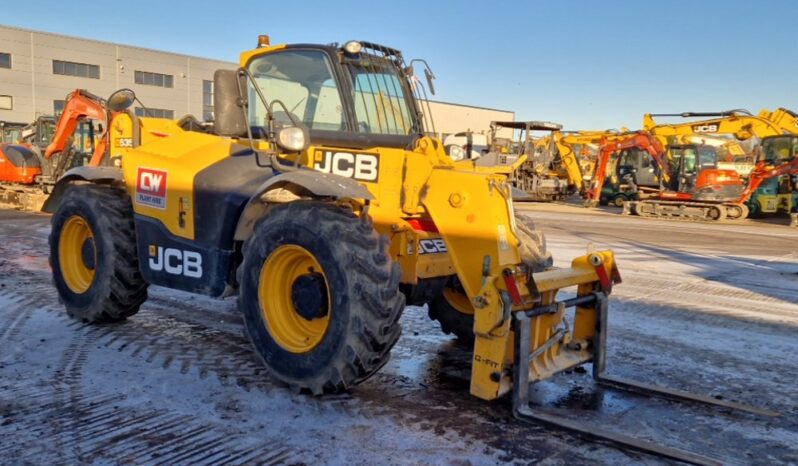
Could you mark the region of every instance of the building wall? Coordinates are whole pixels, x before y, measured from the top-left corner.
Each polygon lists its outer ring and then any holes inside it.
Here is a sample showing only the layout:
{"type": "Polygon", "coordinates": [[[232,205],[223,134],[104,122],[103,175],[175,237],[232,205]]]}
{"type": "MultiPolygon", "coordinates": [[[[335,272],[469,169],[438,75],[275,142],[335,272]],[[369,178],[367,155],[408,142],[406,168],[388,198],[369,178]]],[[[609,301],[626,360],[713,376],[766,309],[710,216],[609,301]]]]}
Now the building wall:
{"type": "MultiPolygon", "coordinates": [[[[190,113],[203,120],[203,80],[212,80],[215,69],[234,69],[238,63],[213,60],[98,41],[4,26],[0,25],[0,53],[11,53],[12,69],[0,68],[0,94],[13,96],[13,110],[0,110],[0,121],[23,123],[29,123],[41,115],[55,114],[54,101],[63,100],[73,89],[80,88],[105,98],[119,88],[132,88],[147,107],[173,111],[174,119],[190,113]],[[53,60],[65,61],[99,66],[99,79],[53,74],[53,60]],[[135,83],[135,71],[158,73],[172,76],[173,87],[167,88],[135,83]]],[[[514,112],[432,101],[430,106],[436,129],[440,136],[462,131],[487,132],[491,120],[514,120],[514,112]]]]}
{"type": "MultiPolygon", "coordinates": [[[[449,134],[467,131],[478,133],[489,134],[490,121],[514,121],[515,117],[514,112],[510,111],[471,106],[435,101],[430,101],[430,108],[436,131],[442,138],[449,134]]],[[[512,137],[512,130],[503,129],[497,134],[501,137],[512,137]]]]}
{"type": "Polygon", "coordinates": [[[234,69],[237,63],[219,61],[72,37],[0,26],[0,52],[12,54],[12,69],[0,68],[0,95],[11,95],[13,99],[13,110],[0,110],[0,121],[28,123],[40,115],[53,115],[55,100],[63,100],[68,93],[77,88],[85,89],[101,97],[107,97],[115,90],[127,87],[133,89],[145,106],[172,111],[176,119],[190,113],[202,119],[203,107],[203,80],[212,80],[214,71],[221,68],[234,69]],[[53,74],[53,60],[99,65],[100,79],[53,74]],[[169,88],[135,83],[136,70],[171,75],[173,87],[169,88]]]}

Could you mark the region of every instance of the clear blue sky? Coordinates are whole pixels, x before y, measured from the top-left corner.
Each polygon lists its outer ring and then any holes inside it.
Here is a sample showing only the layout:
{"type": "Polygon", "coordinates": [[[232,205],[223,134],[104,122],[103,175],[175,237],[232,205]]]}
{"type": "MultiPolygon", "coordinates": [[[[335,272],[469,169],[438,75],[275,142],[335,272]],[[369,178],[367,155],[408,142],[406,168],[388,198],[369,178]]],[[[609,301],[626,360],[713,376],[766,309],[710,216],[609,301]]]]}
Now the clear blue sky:
{"type": "Polygon", "coordinates": [[[435,99],[516,111],[516,119],[544,119],[564,123],[568,129],[639,128],[643,112],[713,111],[734,108],[758,109],[782,106],[798,110],[796,46],[798,42],[798,2],[786,0],[762,1],[591,1],[443,2],[407,0],[383,3],[364,1],[222,1],[212,2],[158,1],[117,2],[45,0],[4,6],[0,22],[4,24],[233,61],[241,50],[253,48],[258,34],[270,34],[273,43],[292,42],[330,43],[360,38],[401,49],[407,58],[426,57],[437,76],[435,99]]]}

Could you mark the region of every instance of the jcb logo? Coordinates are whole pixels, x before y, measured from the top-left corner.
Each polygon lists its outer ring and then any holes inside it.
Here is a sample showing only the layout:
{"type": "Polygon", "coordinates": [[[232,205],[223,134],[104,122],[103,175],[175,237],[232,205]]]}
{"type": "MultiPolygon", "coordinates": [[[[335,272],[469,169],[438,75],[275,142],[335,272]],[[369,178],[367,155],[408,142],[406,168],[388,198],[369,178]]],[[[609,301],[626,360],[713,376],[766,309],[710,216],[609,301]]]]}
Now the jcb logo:
{"type": "Polygon", "coordinates": [[[419,254],[427,254],[444,253],[448,252],[448,250],[443,239],[437,238],[439,239],[423,239],[419,241],[419,254]]]}
{"type": "Polygon", "coordinates": [[[322,151],[316,152],[314,168],[319,171],[354,179],[359,181],[374,182],[378,181],[379,169],[379,157],[377,154],[322,151]]]}
{"type": "Polygon", "coordinates": [[[694,125],[691,128],[694,133],[714,133],[719,131],[719,124],[715,123],[708,124],[694,125]]]}
{"type": "Polygon", "coordinates": [[[184,251],[172,248],[164,248],[160,246],[149,245],[149,268],[154,271],[158,272],[162,271],[174,275],[180,275],[192,278],[201,278],[203,273],[202,264],[202,257],[199,253],[190,251],[184,251]]]}

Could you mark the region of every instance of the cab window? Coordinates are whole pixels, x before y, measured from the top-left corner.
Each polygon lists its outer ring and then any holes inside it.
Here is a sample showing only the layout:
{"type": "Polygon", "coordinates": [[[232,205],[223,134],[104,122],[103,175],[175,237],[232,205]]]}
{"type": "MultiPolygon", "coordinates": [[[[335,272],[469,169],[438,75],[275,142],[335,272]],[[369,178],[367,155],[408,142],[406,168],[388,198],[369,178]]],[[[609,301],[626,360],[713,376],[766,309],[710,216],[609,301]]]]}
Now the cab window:
{"type": "MultiPolygon", "coordinates": [[[[289,50],[270,54],[255,58],[249,63],[249,70],[265,98],[271,104],[276,125],[291,125],[292,120],[297,120],[310,129],[331,130],[339,131],[345,129],[340,94],[327,55],[320,51],[289,50]]],[[[265,126],[267,112],[250,81],[248,85],[250,106],[249,124],[253,126],[265,126]]]]}

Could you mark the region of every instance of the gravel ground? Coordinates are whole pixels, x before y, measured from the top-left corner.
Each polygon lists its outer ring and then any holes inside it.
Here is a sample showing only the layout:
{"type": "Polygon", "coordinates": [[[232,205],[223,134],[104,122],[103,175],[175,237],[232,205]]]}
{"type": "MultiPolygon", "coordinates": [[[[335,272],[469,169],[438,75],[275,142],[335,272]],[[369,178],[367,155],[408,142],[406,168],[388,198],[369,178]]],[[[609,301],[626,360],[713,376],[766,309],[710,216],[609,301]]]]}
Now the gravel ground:
{"type": "MultiPolygon", "coordinates": [[[[141,312],[121,325],[89,326],[67,319],[50,284],[46,255],[49,220],[47,216],[0,211],[0,406],[1,463],[19,464],[522,464],[661,464],[656,460],[513,420],[506,402],[486,403],[468,396],[469,355],[428,320],[425,309],[408,307],[402,319],[404,332],[386,368],[348,394],[317,398],[293,393],[271,381],[251,351],[232,299],[216,300],[153,287],[141,312]]],[[[590,245],[615,249],[624,281],[614,292],[610,310],[609,373],[767,408],[782,413],[776,419],[653,400],[596,387],[587,373],[578,370],[532,388],[534,400],[568,417],[708,455],[728,464],[798,464],[798,355],[798,232],[779,220],[718,225],[624,217],[615,211],[535,204],[518,207],[529,212],[546,235],[557,264],[563,266],[590,245]]]]}

